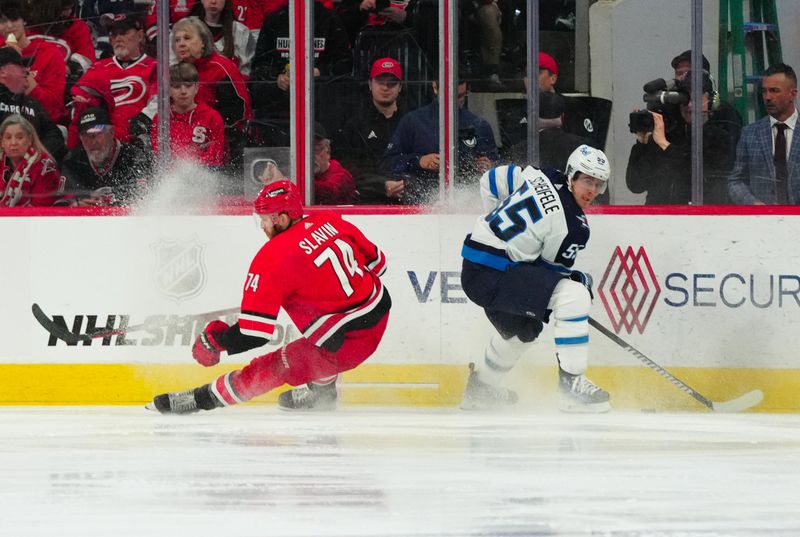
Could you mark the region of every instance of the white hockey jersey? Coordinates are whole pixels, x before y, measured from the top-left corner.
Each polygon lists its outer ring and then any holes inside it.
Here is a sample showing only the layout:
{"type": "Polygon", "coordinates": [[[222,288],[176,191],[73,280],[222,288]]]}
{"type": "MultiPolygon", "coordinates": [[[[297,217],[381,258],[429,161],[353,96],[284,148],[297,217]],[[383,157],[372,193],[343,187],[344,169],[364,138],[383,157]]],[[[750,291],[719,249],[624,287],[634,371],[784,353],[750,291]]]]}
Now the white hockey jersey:
{"type": "Polygon", "coordinates": [[[467,260],[499,270],[506,270],[510,265],[522,262],[535,263],[564,274],[570,274],[579,251],[585,247],[589,237],[589,227],[585,214],[576,202],[566,183],[566,179],[555,171],[549,176],[541,170],[529,166],[523,170],[514,164],[493,168],[485,173],[480,180],[482,201],[487,215],[479,217],[471,235],[467,235],[461,255],[467,260]]]}

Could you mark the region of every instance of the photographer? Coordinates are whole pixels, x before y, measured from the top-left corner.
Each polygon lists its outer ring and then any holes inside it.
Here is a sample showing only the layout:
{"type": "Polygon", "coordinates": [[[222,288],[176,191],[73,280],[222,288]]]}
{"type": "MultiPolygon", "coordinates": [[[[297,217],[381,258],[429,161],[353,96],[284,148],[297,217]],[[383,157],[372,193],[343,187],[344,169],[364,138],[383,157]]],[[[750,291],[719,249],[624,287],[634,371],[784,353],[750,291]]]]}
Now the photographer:
{"type": "MultiPolygon", "coordinates": [[[[659,102],[661,106],[650,105],[650,110],[631,113],[630,131],[636,135],[636,143],[632,147],[626,172],[626,184],[633,193],[647,192],[645,205],[688,204],[691,199],[691,129],[692,125],[691,72],[683,79],[666,83],[666,90],[660,90],[645,96],[647,103],[659,102]]],[[[735,150],[742,124],[729,118],[728,114],[718,114],[720,107],[710,75],[704,71],[702,112],[703,124],[703,184],[704,204],[729,204],[726,179],[735,159],[735,150]]],[[[645,91],[652,85],[648,82],[645,86],[645,91]]]]}

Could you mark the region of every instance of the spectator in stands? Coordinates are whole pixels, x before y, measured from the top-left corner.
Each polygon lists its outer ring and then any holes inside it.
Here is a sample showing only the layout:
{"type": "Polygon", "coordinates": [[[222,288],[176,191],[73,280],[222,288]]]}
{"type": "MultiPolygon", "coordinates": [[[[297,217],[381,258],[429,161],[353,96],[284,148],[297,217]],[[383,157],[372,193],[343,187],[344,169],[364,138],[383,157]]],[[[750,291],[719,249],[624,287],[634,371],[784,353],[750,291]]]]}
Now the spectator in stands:
{"type": "Polygon", "coordinates": [[[29,79],[27,71],[29,60],[24,59],[14,47],[0,47],[0,121],[13,113],[21,114],[34,126],[39,138],[52,156],[58,161],[64,154],[66,150],[62,133],[50,117],[40,102],[26,94],[29,79]]]}
{"type": "Polygon", "coordinates": [[[226,156],[226,170],[235,176],[241,173],[243,150],[246,140],[245,132],[247,123],[252,117],[250,96],[243,76],[232,61],[219,54],[215,49],[211,33],[203,22],[196,17],[186,17],[173,26],[173,45],[176,56],[179,60],[191,63],[196,67],[199,75],[199,90],[196,97],[197,103],[201,102],[218,111],[222,117],[225,124],[226,156]]]}
{"type": "Polygon", "coordinates": [[[81,146],[70,151],[62,162],[62,170],[66,179],[67,193],[72,196],[76,205],[83,206],[108,205],[129,205],[140,196],[152,171],[151,159],[138,146],[123,142],[116,138],[112,119],[104,108],[92,108],[87,110],[79,117],[78,128],[80,134],[81,146]]]}
{"type": "Polygon", "coordinates": [[[315,122],[314,129],[314,185],[315,203],[321,205],[342,205],[355,204],[357,200],[356,186],[352,174],[336,160],[331,158],[331,141],[326,131],[320,122],[315,122]]]}
{"type": "MultiPolygon", "coordinates": [[[[554,168],[563,172],[563,168],[572,152],[581,145],[593,146],[590,141],[574,134],[565,132],[562,128],[565,105],[564,97],[558,93],[543,91],[539,92],[539,119],[538,123],[539,135],[539,168],[554,168]]],[[[521,140],[511,148],[511,161],[517,163],[528,162],[527,124],[522,124],[520,129],[524,131],[519,133],[521,140]]]]}
{"type": "MultiPolygon", "coordinates": [[[[265,18],[264,25],[260,32],[252,65],[253,93],[254,97],[257,117],[288,122],[289,116],[289,97],[290,77],[289,54],[289,11],[287,6],[265,18]]],[[[341,21],[336,13],[317,0],[314,5],[314,38],[319,45],[314,52],[314,76],[328,77],[351,74],[352,68],[352,56],[347,36],[341,21]]]]}
{"type": "Polygon", "coordinates": [[[403,76],[402,68],[397,60],[388,57],[376,60],[372,65],[368,84],[370,96],[362,105],[359,111],[348,120],[335,140],[336,155],[345,167],[354,175],[360,202],[380,204],[399,202],[403,192],[404,181],[387,176],[382,169],[382,157],[401,118],[405,112],[398,99],[401,92],[401,84],[403,76]]]}
{"type": "MultiPolygon", "coordinates": [[[[170,19],[169,23],[171,27],[180,20],[190,15],[192,9],[198,0],[169,0],[169,11],[170,19]]],[[[146,36],[148,41],[154,42],[157,35],[157,26],[158,4],[159,0],[151,0],[144,25],[146,29],[146,36]]]]}
{"type": "Polygon", "coordinates": [[[111,117],[115,116],[116,104],[112,93],[111,82],[108,69],[91,69],[74,84],[70,90],[72,100],[69,106],[71,119],[68,130],[67,148],[71,150],[80,145],[79,135],[77,125],[80,115],[89,108],[102,107],[106,109],[111,117]]]}
{"type": "Polygon", "coordinates": [[[67,75],[65,61],[58,47],[52,43],[39,39],[32,41],[26,33],[26,24],[20,2],[13,0],[6,0],[0,6],[0,30],[7,46],[15,48],[23,57],[32,59],[28,73],[25,93],[40,102],[53,121],[58,123],[66,120],[66,111],[64,99],[67,75]]]}
{"type": "Polygon", "coordinates": [[[231,1],[227,0],[202,0],[196,2],[190,14],[197,17],[205,23],[212,35],[217,51],[225,57],[233,61],[238,67],[242,74],[249,77],[251,68],[251,63],[255,50],[255,41],[251,35],[248,27],[235,19],[231,1]]]}
{"type": "MultiPolygon", "coordinates": [[[[681,132],[667,138],[664,114],[652,111],[654,130],[635,132],[636,142],[632,147],[626,172],[626,184],[633,193],[647,192],[645,205],[678,205],[687,204],[692,200],[691,181],[691,113],[694,102],[679,106],[682,123],[681,132]]],[[[736,143],[739,137],[740,127],[737,123],[715,116],[714,103],[718,98],[708,74],[703,72],[702,128],[703,142],[703,185],[704,204],[725,204],[730,203],[725,191],[727,177],[734,163],[736,143]]],[[[690,71],[679,83],[678,90],[690,96],[692,75],[690,71]]]]}
{"type": "Polygon", "coordinates": [[[342,0],[337,10],[347,32],[350,44],[355,45],[358,33],[365,28],[394,31],[412,28],[413,24],[413,12],[419,0],[342,0]]]}
{"type": "Polygon", "coordinates": [[[763,72],[761,84],[762,97],[768,116],[745,127],[737,147],[735,166],[729,178],[728,187],[732,201],[737,204],[789,204],[800,205],[800,136],[794,136],[797,127],[798,111],[795,102],[797,95],[797,77],[793,68],[782,63],[771,66],[763,72]]]}
{"type": "Polygon", "coordinates": [[[143,147],[149,146],[149,134],[151,123],[157,107],[157,61],[145,53],[144,20],[140,15],[117,14],[102,16],[101,23],[108,33],[114,53],[113,57],[97,61],[88,71],[96,70],[103,71],[110,81],[115,103],[115,110],[109,110],[113,121],[115,134],[122,142],[129,143],[133,139],[143,147]]]}
{"type": "Polygon", "coordinates": [[[86,22],[75,16],[77,0],[62,0],[45,2],[36,1],[26,4],[26,19],[29,23],[28,32],[28,37],[34,42],[38,39],[46,40],[56,45],[67,65],[68,87],[83,74],[96,59],[96,54],[90,28],[86,22]]]}
{"type": "Polygon", "coordinates": [[[257,42],[258,37],[266,16],[280,9],[288,4],[288,0],[232,0],[233,12],[236,20],[243,24],[249,29],[253,43],[257,42]]]}
{"type": "MultiPolygon", "coordinates": [[[[430,104],[408,113],[400,120],[384,155],[384,167],[391,176],[398,179],[403,178],[405,183],[402,199],[404,203],[427,203],[438,190],[440,159],[439,150],[439,104],[437,98],[430,104]]],[[[488,122],[469,111],[466,106],[468,83],[460,80],[457,87],[458,97],[459,154],[458,175],[465,180],[477,178],[491,167],[498,159],[497,148],[492,130],[488,122]]],[[[432,85],[434,94],[438,96],[438,83],[433,81],[432,85]]]]}
{"type": "Polygon", "coordinates": [[[53,205],[61,196],[63,185],[62,178],[55,161],[42,144],[34,128],[29,121],[19,114],[13,114],[6,117],[0,124],[0,142],[2,146],[2,154],[0,154],[0,207],[43,206],[53,205]]]}
{"type": "MultiPolygon", "coordinates": [[[[539,52],[538,56],[539,72],[538,82],[539,86],[539,91],[552,92],[556,92],[555,87],[558,77],[558,64],[552,56],[544,52],[539,52]]],[[[525,78],[525,87],[527,92],[528,87],[527,78],[525,78]]]]}
{"type": "MultiPolygon", "coordinates": [[[[198,90],[198,72],[194,65],[183,61],[170,67],[170,150],[173,157],[184,159],[213,168],[221,167],[224,163],[225,151],[225,135],[223,119],[219,113],[204,103],[195,100],[198,90]]],[[[158,154],[158,115],[156,115],[152,132],[151,143],[154,154],[158,154]]]]}
{"type": "Polygon", "coordinates": [[[500,67],[500,59],[503,42],[503,37],[501,29],[502,13],[497,0],[461,0],[459,4],[461,22],[460,49],[475,49],[480,55],[481,70],[480,77],[488,82],[487,89],[491,91],[501,91],[505,89],[499,77],[500,67]]]}

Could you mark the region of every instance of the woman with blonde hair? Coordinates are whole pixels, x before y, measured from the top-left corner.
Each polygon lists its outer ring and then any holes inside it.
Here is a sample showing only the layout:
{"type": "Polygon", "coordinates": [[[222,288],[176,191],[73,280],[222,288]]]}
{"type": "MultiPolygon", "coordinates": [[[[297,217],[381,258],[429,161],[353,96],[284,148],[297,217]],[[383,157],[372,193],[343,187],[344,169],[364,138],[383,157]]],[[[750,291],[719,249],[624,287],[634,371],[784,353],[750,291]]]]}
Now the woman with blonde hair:
{"type": "Polygon", "coordinates": [[[41,206],[51,206],[60,198],[63,191],[63,178],[53,158],[44,147],[31,123],[21,115],[11,114],[0,125],[0,183],[0,207],[41,206]]]}

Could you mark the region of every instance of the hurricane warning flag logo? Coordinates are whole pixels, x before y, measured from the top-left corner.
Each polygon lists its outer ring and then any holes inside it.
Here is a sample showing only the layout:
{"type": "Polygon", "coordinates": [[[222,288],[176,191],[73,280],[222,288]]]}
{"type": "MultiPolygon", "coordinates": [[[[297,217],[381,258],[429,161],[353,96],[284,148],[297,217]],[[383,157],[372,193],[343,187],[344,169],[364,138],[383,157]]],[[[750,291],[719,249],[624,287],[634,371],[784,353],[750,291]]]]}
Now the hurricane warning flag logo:
{"type": "Polygon", "coordinates": [[[196,296],[204,289],[207,277],[203,254],[206,247],[195,238],[186,241],[174,240],[161,240],[151,246],[155,255],[155,266],[154,275],[157,288],[165,295],[178,301],[196,296]]]}
{"type": "Polygon", "coordinates": [[[660,287],[649,260],[643,247],[639,247],[637,252],[629,245],[623,254],[621,247],[617,246],[598,287],[598,292],[615,332],[619,333],[624,328],[629,335],[635,326],[639,333],[643,333],[651,315],[661,291],[660,287]]]}

